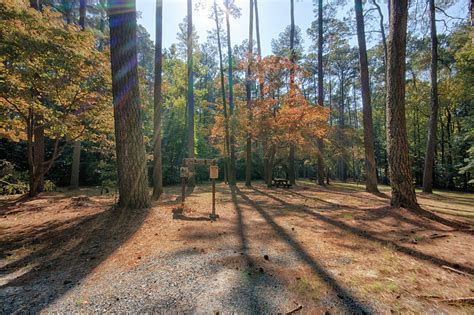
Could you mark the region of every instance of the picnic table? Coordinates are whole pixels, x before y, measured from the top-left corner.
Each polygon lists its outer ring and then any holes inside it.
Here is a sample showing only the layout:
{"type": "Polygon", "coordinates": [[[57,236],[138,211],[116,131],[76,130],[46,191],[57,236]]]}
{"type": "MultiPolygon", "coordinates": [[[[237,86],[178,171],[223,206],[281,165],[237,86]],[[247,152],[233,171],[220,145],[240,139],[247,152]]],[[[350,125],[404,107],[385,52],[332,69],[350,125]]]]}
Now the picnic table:
{"type": "Polygon", "coordinates": [[[272,180],[272,186],[276,187],[280,187],[289,188],[293,185],[290,184],[288,179],[276,178],[272,180]]]}

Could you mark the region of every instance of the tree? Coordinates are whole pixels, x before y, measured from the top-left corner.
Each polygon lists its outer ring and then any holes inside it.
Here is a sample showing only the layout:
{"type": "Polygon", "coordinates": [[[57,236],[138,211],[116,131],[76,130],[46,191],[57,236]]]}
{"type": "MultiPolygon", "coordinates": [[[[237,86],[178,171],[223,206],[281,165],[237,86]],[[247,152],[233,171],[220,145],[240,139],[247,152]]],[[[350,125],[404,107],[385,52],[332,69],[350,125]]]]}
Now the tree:
{"type": "Polygon", "coordinates": [[[377,184],[376,169],[374,146],[374,135],[372,117],[371,94],[370,96],[369,75],[367,55],[365,36],[364,17],[363,13],[362,0],[355,0],[355,9],[357,29],[357,35],[359,47],[360,76],[361,84],[363,108],[364,141],[366,174],[366,191],[374,193],[378,192],[377,184]]]}
{"type": "MultiPolygon", "coordinates": [[[[324,106],[324,89],[323,85],[324,81],[323,62],[323,5],[322,0],[318,0],[318,66],[318,91],[317,89],[318,96],[317,98],[319,106],[324,106]]],[[[318,184],[324,186],[324,180],[325,176],[324,171],[324,143],[322,138],[317,138],[317,145],[318,151],[317,162],[318,184]]]]}
{"type": "Polygon", "coordinates": [[[29,196],[35,196],[40,192],[44,176],[53,166],[55,161],[60,157],[65,145],[79,138],[95,138],[109,128],[110,118],[107,114],[109,78],[106,58],[104,54],[96,50],[94,36],[89,32],[85,32],[73,25],[66,26],[60,14],[54,12],[46,6],[42,12],[30,8],[22,1],[13,0],[0,5],[2,40],[0,47],[0,68],[3,83],[0,90],[0,110],[1,116],[0,135],[13,141],[26,141],[29,178],[29,196]],[[45,136],[53,142],[53,148],[49,158],[45,160],[44,140],[45,136]],[[39,36],[31,36],[31,32],[35,32],[39,36]]]}
{"type": "Polygon", "coordinates": [[[163,28],[162,18],[163,0],[156,0],[156,29],[155,52],[155,69],[154,92],[154,127],[153,150],[154,155],[153,166],[153,198],[158,199],[163,192],[162,175],[161,137],[161,116],[162,94],[162,26],[163,28]]]}
{"type": "MultiPolygon", "coordinates": [[[[44,187],[44,173],[46,173],[44,169],[45,149],[45,142],[44,127],[41,122],[45,119],[42,114],[38,114],[33,119],[37,124],[33,130],[34,139],[33,150],[34,163],[34,167],[29,169],[36,170],[36,175],[31,175],[35,173],[34,171],[30,171],[30,190],[29,195],[34,196],[38,193],[43,191],[44,187]],[[37,177],[37,182],[33,179],[37,177]]],[[[38,11],[42,11],[42,6],[40,0],[30,0],[30,4],[32,8],[38,11]]]]}
{"type": "Polygon", "coordinates": [[[123,208],[144,208],[149,206],[149,200],[145,152],[142,125],[142,114],[140,106],[140,101],[138,81],[136,34],[137,29],[136,20],[136,6],[134,0],[109,0],[109,17],[113,100],[115,124],[116,150],[118,174],[119,206],[123,208]]]}
{"type": "Polygon", "coordinates": [[[226,162],[226,175],[230,174],[234,172],[230,167],[229,152],[230,154],[230,143],[229,120],[227,108],[225,83],[224,74],[223,60],[221,42],[221,33],[219,21],[219,12],[217,6],[216,1],[214,1],[213,6],[214,19],[216,24],[217,42],[219,57],[220,80],[221,86],[221,92],[223,108],[224,120],[224,126],[225,138],[224,143],[226,162]]]}
{"type": "Polygon", "coordinates": [[[79,13],[79,25],[80,25],[82,30],[85,30],[86,24],[86,18],[87,4],[87,0],[80,0],[79,13]]]}
{"type": "Polygon", "coordinates": [[[231,122],[230,135],[230,165],[229,172],[228,176],[229,184],[235,185],[236,181],[235,166],[235,138],[234,134],[235,130],[233,121],[234,109],[234,91],[232,51],[230,29],[230,15],[236,17],[240,16],[240,11],[235,5],[234,0],[225,0],[224,4],[226,8],[225,12],[227,31],[228,62],[228,75],[229,97],[229,109],[231,122]]]}
{"type": "MultiPolygon", "coordinates": [[[[272,39],[271,44],[273,54],[278,56],[285,57],[290,59],[292,51],[291,46],[291,36],[292,28],[290,23],[279,35],[277,39],[272,39]]],[[[296,24],[294,28],[293,45],[293,51],[294,55],[295,63],[298,63],[303,57],[304,53],[303,40],[300,28],[296,24]]]]}
{"type": "MultiPolygon", "coordinates": [[[[296,57],[294,48],[295,34],[294,10],[294,0],[290,0],[290,21],[291,19],[290,26],[290,58],[292,65],[290,69],[290,94],[294,94],[295,76],[294,70],[295,58],[296,57]]],[[[290,184],[295,185],[295,145],[291,143],[289,150],[289,180],[290,184]]]]}
{"type": "MultiPolygon", "coordinates": [[[[266,152],[270,152],[273,150],[267,150],[268,142],[267,136],[262,139],[263,152],[264,150],[263,159],[263,177],[264,181],[267,185],[271,185],[271,178],[268,178],[269,171],[267,170],[271,167],[270,162],[269,156],[266,152]]],[[[255,16],[256,33],[257,43],[257,52],[258,56],[257,60],[259,63],[262,58],[261,50],[260,31],[259,19],[258,6],[258,0],[254,0],[255,16]]],[[[263,100],[264,96],[264,80],[259,80],[259,92],[260,100],[263,100]]]]}
{"type": "MultiPolygon", "coordinates": [[[[195,143],[194,142],[194,83],[193,60],[193,37],[192,8],[192,0],[187,0],[187,71],[188,77],[187,100],[187,158],[194,158],[195,143]]],[[[188,183],[191,188],[195,185],[195,181],[194,176],[191,176],[188,183]]]]}
{"type": "MultiPolygon", "coordinates": [[[[79,186],[80,163],[81,151],[81,142],[78,138],[78,140],[74,141],[72,145],[73,149],[72,160],[70,187],[72,189],[77,189],[79,186]]],[[[80,0],[79,15],[80,16],[79,20],[79,24],[82,31],[84,31],[86,26],[86,0],[80,0]]]]}
{"type": "Polygon", "coordinates": [[[428,131],[428,137],[426,149],[423,177],[423,192],[428,193],[432,193],[433,181],[433,169],[435,157],[436,139],[438,116],[438,84],[437,79],[438,65],[437,67],[438,59],[438,40],[436,30],[436,9],[434,0],[429,0],[431,35],[431,92],[430,113],[430,117],[428,131]]]}
{"type": "MultiPolygon", "coordinates": [[[[252,108],[251,89],[251,71],[252,63],[253,55],[252,57],[253,49],[253,0],[250,0],[249,7],[249,29],[248,52],[248,62],[246,76],[246,95],[248,116],[248,120],[249,126],[252,122],[252,117],[251,112],[252,108]]],[[[247,187],[251,186],[251,177],[252,155],[252,150],[251,133],[249,129],[247,133],[246,146],[246,172],[245,170],[246,185],[247,187]]]]}
{"type": "Polygon", "coordinates": [[[255,139],[263,139],[268,142],[264,153],[270,161],[264,178],[272,178],[272,170],[276,159],[281,161],[282,152],[287,159],[288,148],[290,144],[303,147],[314,146],[314,138],[326,136],[327,130],[327,124],[328,112],[326,108],[311,105],[303,95],[299,86],[308,73],[288,58],[276,56],[270,56],[257,61],[254,67],[254,78],[260,82],[264,81],[263,97],[254,101],[253,118],[259,122],[251,128],[255,139]],[[295,80],[291,92],[287,78],[290,71],[294,71],[295,80]]]}
{"type": "Polygon", "coordinates": [[[391,9],[390,14],[390,29],[388,41],[387,80],[387,99],[386,103],[387,119],[387,147],[389,164],[390,182],[392,188],[391,205],[395,207],[404,207],[412,209],[419,208],[414,190],[410,165],[407,138],[405,111],[405,80],[406,58],[406,38],[408,7],[408,0],[390,0],[391,9]]]}

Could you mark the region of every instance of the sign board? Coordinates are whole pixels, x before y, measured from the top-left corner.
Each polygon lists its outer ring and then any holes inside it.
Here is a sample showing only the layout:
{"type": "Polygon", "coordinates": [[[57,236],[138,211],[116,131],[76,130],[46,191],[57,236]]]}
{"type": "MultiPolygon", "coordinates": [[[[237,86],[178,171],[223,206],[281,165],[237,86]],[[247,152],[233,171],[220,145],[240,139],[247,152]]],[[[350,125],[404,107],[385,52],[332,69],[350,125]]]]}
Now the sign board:
{"type": "Polygon", "coordinates": [[[210,167],[210,179],[217,179],[218,177],[218,166],[212,165],[210,167]]]}
{"type": "Polygon", "coordinates": [[[185,158],[184,160],[183,158],[184,165],[188,166],[193,165],[210,165],[215,164],[216,160],[214,159],[203,159],[189,158],[185,158]]]}
{"type": "Polygon", "coordinates": [[[180,177],[183,178],[188,178],[189,176],[189,171],[188,167],[180,167],[180,177]]]}

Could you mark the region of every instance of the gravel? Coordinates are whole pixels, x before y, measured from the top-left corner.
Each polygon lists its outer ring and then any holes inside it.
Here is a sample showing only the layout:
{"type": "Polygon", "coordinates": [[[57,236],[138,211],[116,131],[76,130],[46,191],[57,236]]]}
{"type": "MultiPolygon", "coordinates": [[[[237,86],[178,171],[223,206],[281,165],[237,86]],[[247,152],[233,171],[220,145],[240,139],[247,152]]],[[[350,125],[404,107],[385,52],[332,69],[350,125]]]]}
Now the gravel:
{"type": "Polygon", "coordinates": [[[80,284],[72,288],[64,295],[49,305],[43,311],[47,313],[68,312],[94,313],[101,312],[124,313],[162,312],[197,313],[227,313],[231,312],[248,313],[278,313],[287,312],[295,307],[294,296],[274,277],[264,271],[264,266],[249,266],[242,263],[239,268],[234,264],[225,264],[225,260],[245,261],[240,253],[233,250],[223,250],[216,252],[204,253],[194,250],[187,250],[171,255],[142,259],[139,265],[127,271],[105,274],[91,284],[80,284]]]}

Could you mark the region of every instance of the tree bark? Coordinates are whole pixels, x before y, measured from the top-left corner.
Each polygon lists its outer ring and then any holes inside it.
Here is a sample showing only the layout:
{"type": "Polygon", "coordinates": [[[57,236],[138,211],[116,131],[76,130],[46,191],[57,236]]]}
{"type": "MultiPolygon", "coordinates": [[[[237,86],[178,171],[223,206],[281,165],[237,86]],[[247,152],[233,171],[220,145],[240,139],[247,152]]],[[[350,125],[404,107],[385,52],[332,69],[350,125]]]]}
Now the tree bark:
{"type": "Polygon", "coordinates": [[[41,5],[40,0],[30,0],[30,6],[36,10],[39,11],[41,11],[41,5]]]}
{"type": "Polygon", "coordinates": [[[226,178],[226,182],[228,182],[229,174],[231,173],[230,166],[229,156],[230,148],[230,140],[229,123],[229,119],[227,109],[225,84],[224,75],[223,60],[221,44],[220,31],[220,27],[219,23],[217,5],[215,0],[213,6],[214,13],[216,26],[218,46],[219,60],[220,71],[221,91],[223,105],[224,123],[225,137],[224,141],[225,161],[226,173],[225,171],[226,178]]]}
{"type": "MultiPolygon", "coordinates": [[[[318,105],[320,106],[324,106],[324,87],[323,56],[323,0],[318,0],[318,66],[318,105]]],[[[325,180],[324,168],[325,170],[324,159],[324,143],[322,138],[317,138],[317,145],[318,149],[317,162],[318,184],[323,186],[325,185],[324,178],[325,180]]]]}
{"type": "MultiPolygon", "coordinates": [[[[295,57],[294,44],[295,32],[294,9],[294,0],[290,0],[290,16],[291,20],[290,29],[290,51],[291,55],[290,57],[292,65],[290,71],[290,96],[295,98],[295,68],[294,70],[295,64],[295,57]]],[[[295,155],[296,147],[294,143],[290,143],[289,154],[289,183],[293,185],[296,183],[295,178],[295,155]]]]}
{"type": "Polygon", "coordinates": [[[438,46],[438,42],[436,30],[436,16],[435,12],[436,10],[434,0],[429,0],[429,4],[431,24],[431,91],[430,116],[426,151],[423,178],[423,192],[428,193],[432,193],[433,181],[433,169],[435,157],[435,150],[437,139],[436,139],[438,115],[438,97],[437,74],[438,46]]]}
{"type": "Polygon", "coordinates": [[[44,185],[44,172],[45,150],[45,141],[43,121],[43,116],[38,114],[34,115],[33,132],[33,139],[34,141],[32,145],[33,151],[33,158],[32,163],[34,165],[30,174],[30,186],[29,195],[34,196],[43,191],[44,185]]]}
{"type": "Polygon", "coordinates": [[[408,0],[390,0],[391,13],[388,46],[387,81],[387,100],[386,104],[387,118],[387,147],[389,164],[390,182],[392,188],[391,205],[397,207],[404,207],[412,209],[419,208],[417,202],[412,180],[407,139],[406,121],[405,112],[405,82],[406,60],[406,37],[408,10],[408,0]]]}
{"type": "Polygon", "coordinates": [[[360,74],[363,108],[363,120],[364,142],[365,153],[366,179],[366,191],[373,193],[378,193],[377,182],[375,157],[374,144],[374,138],[372,114],[371,100],[369,79],[369,75],[367,55],[365,35],[364,17],[363,14],[362,0],[355,0],[355,7],[357,30],[357,35],[359,47],[360,74]]]}
{"type": "Polygon", "coordinates": [[[80,0],[79,15],[79,24],[82,30],[85,30],[86,24],[86,0],[80,0]]]}
{"type": "Polygon", "coordinates": [[[228,75],[229,97],[229,110],[231,123],[230,128],[230,164],[228,177],[230,185],[235,185],[236,183],[235,155],[235,147],[234,124],[232,123],[234,111],[233,92],[233,69],[232,52],[231,39],[230,28],[229,7],[230,3],[226,2],[226,9],[225,13],[226,21],[227,35],[228,57],[228,75]]]}
{"type": "Polygon", "coordinates": [[[248,117],[248,127],[246,141],[246,165],[245,176],[246,180],[245,185],[250,188],[251,184],[251,178],[252,156],[252,148],[251,133],[250,129],[252,124],[252,115],[251,82],[251,72],[253,53],[253,0],[250,0],[249,5],[249,35],[248,52],[248,56],[249,60],[246,75],[246,94],[248,117]]]}
{"type": "MultiPolygon", "coordinates": [[[[75,140],[72,145],[73,150],[72,159],[71,173],[70,184],[70,189],[77,189],[79,186],[80,163],[81,147],[81,140],[75,140]]],[[[79,13],[79,25],[82,31],[84,31],[86,26],[86,0],[80,0],[79,13]]]]}
{"type": "MultiPolygon", "coordinates": [[[[195,145],[194,140],[194,85],[193,61],[192,32],[193,28],[192,17],[192,0],[187,0],[187,70],[188,78],[187,101],[187,154],[188,158],[195,158],[194,149],[195,145]]],[[[195,176],[191,176],[188,181],[188,186],[193,187],[195,186],[195,176]]],[[[194,166],[191,166],[190,171],[194,173],[194,166]]]]}
{"type": "Polygon", "coordinates": [[[163,0],[156,0],[156,31],[155,48],[154,91],[154,132],[153,147],[154,151],[153,170],[153,192],[152,197],[157,200],[163,192],[162,175],[162,165],[161,142],[161,118],[162,96],[162,34],[163,24],[162,22],[163,0]]]}
{"type": "MultiPolygon", "coordinates": [[[[43,121],[43,116],[39,114],[30,115],[30,141],[31,155],[29,160],[31,165],[29,174],[30,180],[29,196],[36,196],[39,192],[43,191],[44,183],[44,174],[43,169],[45,153],[44,145],[45,141],[43,121]]],[[[40,0],[30,0],[30,6],[37,11],[41,11],[41,4],[40,0]]]]}
{"type": "Polygon", "coordinates": [[[112,78],[112,87],[114,111],[116,148],[118,175],[119,207],[135,209],[149,207],[149,200],[145,152],[142,125],[142,115],[140,107],[137,61],[136,16],[136,7],[135,0],[109,0],[109,17],[112,78]]]}
{"type": "Polygon", "coordinates": [[[72,146],[73,150],[72,159],[71,176],[70,181],[70,187],[71,189],[75,189],[79,188],[79,182],[80,166],[81,144],[81,140],[77,140],[73,142],[72,146]]]}
{"type": "Polygon", "coordinates": [[[384,24],[384,18],[380,5],[375,1],[377,0],[373,0],[372,2],[375,6],[380,17],[379,24],[380,29],[382,38],[382,42],[384,50],[384,59],[385,75],[386,77],[387,69],[386,65],[387,63],[387,44],[385,31],[384,24]]]}

